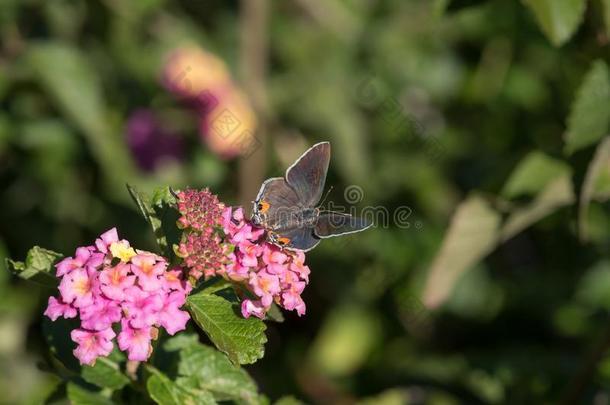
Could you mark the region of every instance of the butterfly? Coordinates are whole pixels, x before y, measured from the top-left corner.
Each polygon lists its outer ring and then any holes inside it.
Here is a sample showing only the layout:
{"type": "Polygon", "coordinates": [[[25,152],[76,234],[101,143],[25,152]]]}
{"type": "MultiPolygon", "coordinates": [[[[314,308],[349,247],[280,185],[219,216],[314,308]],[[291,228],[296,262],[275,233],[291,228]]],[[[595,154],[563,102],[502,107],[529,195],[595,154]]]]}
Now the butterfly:
{"type": "Polygon", "coordinates": [[[324,190],[325,182],[330,160],[330,142],[321,142],[312,146],[287,169],[284,177],[276,177],[267,179],[262,185],[253,205],[252,221],[256,225],[266,229],[269,241],[280,247],[293,250],[309,251],[319,244],[321,239],[362,231],[368,228],[373,224],[364,219],[339,212],[322,210],[318,205],[324,190]]]}

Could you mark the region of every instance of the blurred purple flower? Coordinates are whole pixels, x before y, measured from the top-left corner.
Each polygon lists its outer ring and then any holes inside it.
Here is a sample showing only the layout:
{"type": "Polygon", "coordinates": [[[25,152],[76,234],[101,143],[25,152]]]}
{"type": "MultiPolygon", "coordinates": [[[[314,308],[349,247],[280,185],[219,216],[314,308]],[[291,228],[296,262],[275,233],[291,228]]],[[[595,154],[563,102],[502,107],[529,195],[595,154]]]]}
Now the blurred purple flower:
{"type": "Polygon", "coordinates": [[[126,131],[127,143],[136,162],[141,169],[148,172],[154,171],[158,164],[164,160],[181,160],[184,155],[184,144],[181,137],[164,127],[152,111],[145,109],[140,109],[133,112],[128,120],[126,131]]]}

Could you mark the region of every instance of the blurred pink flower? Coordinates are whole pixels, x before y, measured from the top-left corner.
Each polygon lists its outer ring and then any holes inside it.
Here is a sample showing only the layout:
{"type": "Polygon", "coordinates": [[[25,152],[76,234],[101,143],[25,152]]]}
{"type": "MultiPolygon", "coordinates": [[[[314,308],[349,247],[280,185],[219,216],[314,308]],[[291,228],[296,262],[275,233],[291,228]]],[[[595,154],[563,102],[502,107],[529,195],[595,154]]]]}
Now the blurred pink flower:
{"type": "Polygon", "coordinates": [[[207,91],[216,91],[231,82],[229,71],[225,63],[219,58],[213,54],[205,51],[196,45],[189,45],[177,49],[171,52],[166,59],[162,75],[162,82],[168,90],[183,99],[191,100],[197,100],[201,95],[207,91]]]}
{"type": "Polygon", "coordinates": [[[220,157],[226,159],[231,159],[241,155],[248,156],[260,146],[260,141],[255,136],[258,126],[258,121],[253,109],[246,95],[235,86],[231,86],[218,93],[213,93],[216,104],[214,108],[201,115],[199,127],[201,136],[209,149],[220,157]]]}
{"type": "Polygon", "coordinates": [[[240,155],[247,155],[261,145],[255,135],[258,124],[257,118],[246,96],[234,82],[225,63],[217,56],[196,46],[186,46],[173,51],[168,57],[163,69],[162,82],[166,88],[193,109],[199,120],[200,135],[210,150],[222,158],[233,158],[240,155]]]}
{"type": "Polygon", "coordinates": [[[173,160],[180,161],[184,156],[185,145],[182,137],[166,128],[153,111],[146,109],[139,109],[131,113],[128,119],[125,130],[127,143],[137,165],[143,170],[147,172],[153,172],[162,162],[173,160]]]}

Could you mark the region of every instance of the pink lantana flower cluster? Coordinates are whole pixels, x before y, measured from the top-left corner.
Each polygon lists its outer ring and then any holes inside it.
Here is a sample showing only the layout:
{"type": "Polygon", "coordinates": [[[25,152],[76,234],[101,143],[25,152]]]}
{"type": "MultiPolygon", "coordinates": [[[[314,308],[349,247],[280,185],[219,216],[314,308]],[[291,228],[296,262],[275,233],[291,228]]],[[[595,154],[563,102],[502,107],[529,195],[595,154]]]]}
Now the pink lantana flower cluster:
{"type": "Polygon", "coordinates": [[[180,216],[177,222],[178,227],[184,230],[181,242],[174,250],[177,255],[183,259],[183,265],[189,269],[188,274],[194,282],[203,276],[207,279],[216,275],[219,270],[227,263],[227,256],[229,247],[223,240],[221,232],[221,222],[224,205],[220,203],[217,197],[206,188],[200,191],[189,189],[179,192],[177,206],[180,216]]]}
{"type": "Polygon", "coordinates": [[[244,299],[241,306],[242,315],[246,318],[253,315],[263,319],[273,302],[287,310],[295,310],[299,316],[305,314],[306,306],[300,295],[309,281],[310,268],[304,264],[306,255],[301,251],[292,251],[281,249],[275,245],[267,242],[263,230],[255,227],[245,219],[242,208],[233,209],[229,207],[223,211],[223,229],[226,234],[228,243],[234,246],[234,251],[229,255],[230,262],[224,268],[225,276],[234,281],[244,280],[248,289],[256,298],[252,299],[248,298],[244,299]]]}
{"type": "Polygon", "coordinates": [[[127,240],[119,240],[116,227],[99,236],[94,245],[77,248],[74,257],[67,258],[56,264],[56,275],[60,280],[58,297],[50,297],[45,315],[54,321],[60,317],[69,318],[80,317],[80,327],[71,332],[71,339],[78,344],[74,352],[81,364],[93,365],[98,357],[109,355],[113,348],[113,338],[117,338],[119,349],[126,352],[130,361],[147,361],[152,351],[151,341],[157,337],[158,328],[163,328],[171,335],[185,328],[190,315],[181,309],[191,288],[190,284],[183,279],[182,270],[176,269],[168,270],[167,260],[153,253],[133,249],[127,240]]]}
{"type": "Polygon", "coordinates": [[[245,218],[242,208],[225,207],[206,189],[201,191],[191,190],[178,193],[178,206],[181,216],[177,223],[185,229],[182,240],[175,252],[182,257],[191,277],[197,279],[203,275],[207,278],[218,275],[237,284],[237,291],[244,291],[241,309],[243,317],[255,316],[263,319],[273,302],[287,310],[296,310],[299,315],[304,315],[306,307],[301,295],[309,280],[310,269],[304,264],[305,256],[303,252],[284,250],[266,241],[265,229],[258,228],[245,218]]]}

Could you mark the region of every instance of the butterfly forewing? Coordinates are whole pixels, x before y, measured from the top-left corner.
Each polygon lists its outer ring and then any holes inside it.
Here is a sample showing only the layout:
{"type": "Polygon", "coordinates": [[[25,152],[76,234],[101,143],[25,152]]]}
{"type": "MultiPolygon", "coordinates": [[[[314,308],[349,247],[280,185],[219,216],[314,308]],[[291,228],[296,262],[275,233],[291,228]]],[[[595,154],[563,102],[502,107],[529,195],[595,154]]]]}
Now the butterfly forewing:
{"type": "Polygon", "coordinates": [[[290,167],[286,170],[286,181],[294,190],[298,196],[304,207],[312,207],[316,206],[320,199],[323,192],[330,159],[330,142],[322,142],[313,146],[307,151],[290,167]]]}
{"type": "Polygon", "coordinates": [[[278,177],[266,180],[262,185],[254,205],[254,216],[255,222],[271,229],[276,229],[286,222],[287,218],[293,217],[295,212],[300,211],[301,203],[297,195],[293,189],[287,184],[284,178],[278,177]]]}

